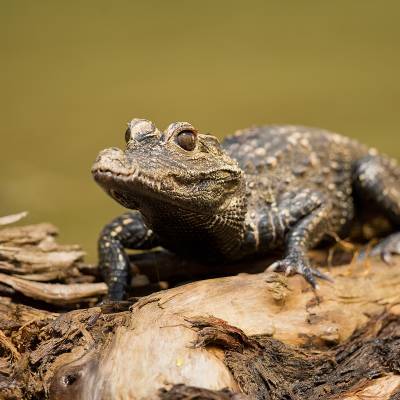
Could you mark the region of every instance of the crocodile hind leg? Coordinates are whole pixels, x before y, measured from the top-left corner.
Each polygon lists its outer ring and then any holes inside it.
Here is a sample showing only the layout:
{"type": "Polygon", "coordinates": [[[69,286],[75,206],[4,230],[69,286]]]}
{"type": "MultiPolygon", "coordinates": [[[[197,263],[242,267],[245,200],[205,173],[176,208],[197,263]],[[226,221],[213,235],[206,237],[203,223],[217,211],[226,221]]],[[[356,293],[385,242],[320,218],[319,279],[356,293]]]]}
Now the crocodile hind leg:
{"type": "Polygon", "coordinates": [[[373,248],[370,255],[380,255],[386,263],[390,263],[393,254],[400,254],[400,167],[394,160],[380,156],[370,155],[357,162],[354,172],[354,187],[359,196],[364,202],[369,201],[388,218],[398,231],[390,235],[373,248]]]}

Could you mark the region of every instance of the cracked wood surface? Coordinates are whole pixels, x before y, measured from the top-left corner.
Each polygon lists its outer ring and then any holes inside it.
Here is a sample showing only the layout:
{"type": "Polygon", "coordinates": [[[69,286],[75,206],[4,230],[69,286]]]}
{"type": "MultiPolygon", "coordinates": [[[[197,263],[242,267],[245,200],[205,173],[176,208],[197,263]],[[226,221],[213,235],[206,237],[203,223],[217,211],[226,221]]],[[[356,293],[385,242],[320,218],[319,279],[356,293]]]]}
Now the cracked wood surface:
{"type": "MultiPolygon", "coordinates": [[[[188,399],[198,395],[205,399],[278,398],[283,391],[292,400],[300,399],[300,388],[310,399],[329,398],[352,400],[375,398],[380,400],[395,399],[400,393],[399,366],[390,357],[397,354],[400,325],[400,259],[391,267],[375,259],[359,264],[351,264],[332,268],[330,274],[334,277],[335,283],[322,282],[317,294],[298,276],[288,278],[276,273],[242,274],[199,281],[162,291],[128,302],[90,307],[98,302],[105,291],[104,283],[98,281],[95,267],[84,264],[82,250],[76,246],[60,246],[55,242],[56,228],[48,223],[21,227],[5,227],[0,232],[0,398],[97,399],[188,399]],[[318,397],[321,384],[310,379],[300,387],[287,378],[299,376],[300,372],[319,365],[325,359],[337,360],[315,374],[336,383],[330,387],[325,383],[323,397],[318,397]],[[262,375],[265,382],[279,382],[256,394],[249,383],[262,375]],[[340,381],[334,373],[347,365],[352,377],[346,384],[340,381]],[[357,379],[357,365],[368,365],[372,368],[357,379]],[[314,360],[307,368],[302,363],[314,360]],[[37,253],[32,259],[25,255],[37,253]]],[[[184,264],[178,264],[176,273],[172,264],[178,261],[167,254],[166,271],[156,271],[150,261],[155,260],[154,255],[135,256],[133,269],[147,276],[143,287],[153,290],[163,287],[160,280],[176,283],[189,275],[205,277],[200,265],[194,265],[186,270],[184,264]]],[[[222,273],[235,273],[245,267],[238,265],[222,273]]],[[[249,270],[256,271],[263,266],[249,266],[249,270]]],[[[321,253],[315,253],[314,258],[325,259],[321,253]]]]}
{"type": "MultiPolygon", "coordinates": [[[[368,315],[376,315],[389,309],[396,314],[400,312],[399,301],[400,265],[389,267],[377,261],[368,271],[362,265],[357,268],[339,267],[334,270],[335,284],[322,283],[318,297],[300,277],[285,278],[278,274],[270,273],[252,275],[242,274],[238,276],[201,281],[150,295],[134,305],[127,326],[117,328],[112,344],[107,348],[107,355],[101,362],[102,367],[98,371],[96,381],[103,386],[106,393],[112,398],[117,395],[127,398],[134,392],[138,399],[154,395],[157,388],[165,387],[165,382],[178,383],[218,390],[227,387],[236,392],[241,389],[225,365],[223,351],[215,347],[208,349],[192,347],[198,336],[187,320],[200,316],[212,316],[242,330],[246,336],[261,335],[270,336],[287,344],[321,350],[344,342],[358,329],[369,321],[368,315]],[[109,380],[109,375],[119,376],[116,380],[109,380]]],[[[396,376],[392,379],[400,385],[400,377],[396,376]]]]}

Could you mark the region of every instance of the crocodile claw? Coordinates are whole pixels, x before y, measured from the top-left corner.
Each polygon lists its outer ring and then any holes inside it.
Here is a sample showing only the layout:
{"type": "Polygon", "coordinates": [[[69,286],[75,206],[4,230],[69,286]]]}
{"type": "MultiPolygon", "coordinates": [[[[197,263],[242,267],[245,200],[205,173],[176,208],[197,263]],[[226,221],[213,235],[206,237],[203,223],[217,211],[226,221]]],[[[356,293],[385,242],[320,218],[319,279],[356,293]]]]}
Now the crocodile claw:
{"type": "Polygon", "coordinates": [[[267,267],[266,271],[284,272],[286,276],[289,276],[297,274],[302,275],[305,279],[314,289],[318,288],[315,278],[318,278],[332,282],[333,282],[332,278],[316,269],[311,267],[309,262],[307,258],[302,256],[296,255],[290,255],[282,260],[277,261],[267,267]]]}

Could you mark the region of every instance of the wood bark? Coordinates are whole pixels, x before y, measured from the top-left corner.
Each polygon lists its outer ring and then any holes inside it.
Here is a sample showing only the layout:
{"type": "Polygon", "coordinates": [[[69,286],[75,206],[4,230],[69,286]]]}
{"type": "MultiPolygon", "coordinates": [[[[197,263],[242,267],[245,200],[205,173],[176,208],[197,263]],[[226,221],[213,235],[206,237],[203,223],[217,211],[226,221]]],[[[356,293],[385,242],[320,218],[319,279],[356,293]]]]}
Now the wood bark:
{"type": "MultiPolygon", "coordinates": [[[[0,399],[239,399],[400,399],[400,264],[389,266],[376,259],[349,263],[351,253],[341,251],[333,258],[334,264],[347,263],[328,269],[335,283],[322,282],[316,293],[298,276],[286,277],[276,273],[261,272],[271,260],[225,266],[211,271],[203,265],[190,263],[165,252],[132,254],[132,287],[129,300],[118,303],[99,303],[107,290],[96,268],[83,262],[84,252],[77,246],[59,245],[55,239],[58,230],[52,225],[8,226],[23,216],[8,216],[0,220],[0,268],[0,399]]],[[[314,261],[327,264],[327,252],[312,253],[314,261]]]]}

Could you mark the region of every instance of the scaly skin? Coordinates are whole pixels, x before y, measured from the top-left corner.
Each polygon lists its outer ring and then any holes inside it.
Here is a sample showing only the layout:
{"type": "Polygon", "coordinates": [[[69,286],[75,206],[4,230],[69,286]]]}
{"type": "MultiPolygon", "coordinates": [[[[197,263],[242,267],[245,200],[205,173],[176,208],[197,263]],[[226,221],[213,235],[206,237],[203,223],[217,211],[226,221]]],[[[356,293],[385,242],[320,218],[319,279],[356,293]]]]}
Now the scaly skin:
{"type": "MultiPolygon", "coordinates": [[[[307,251],[329,237],[348,234],[350,227],[363,219],[364,212],[372,203],[376,212],[386,219],[394,232],[400,226],[400,169],[396,162],[352,140],[328,131],[298,126],[270,126],[250,128],[240,131],[225,139],[221,146],[215,137],[198,133],[194,127],[184,122],[173,123],[162,133],[150,121],[135,119],[129,123],[126,135],[127,147],[125,151],[114,148],[103,150],[99,155],[92,169],[95,180],[112,197],[124,206],[135,211],[125,214],[105,227],[99,239],[99,263],[109,287],[109,298],[117,300],[123,298],[128,276],[128,260],[124,248],[145,249],[160,246],[183,256],[200,260],[210,264],[260,256],[278,248],[284,249],[285,257],[269,267],[289,274],[298,273],[302,275],[315,287],[315,277],[329,278],[310,266],[307,251]]],[[[374,252],[383,254],[386,260],[400,251],[400,234],[395,233],[380,244],[374,252]]]]}

